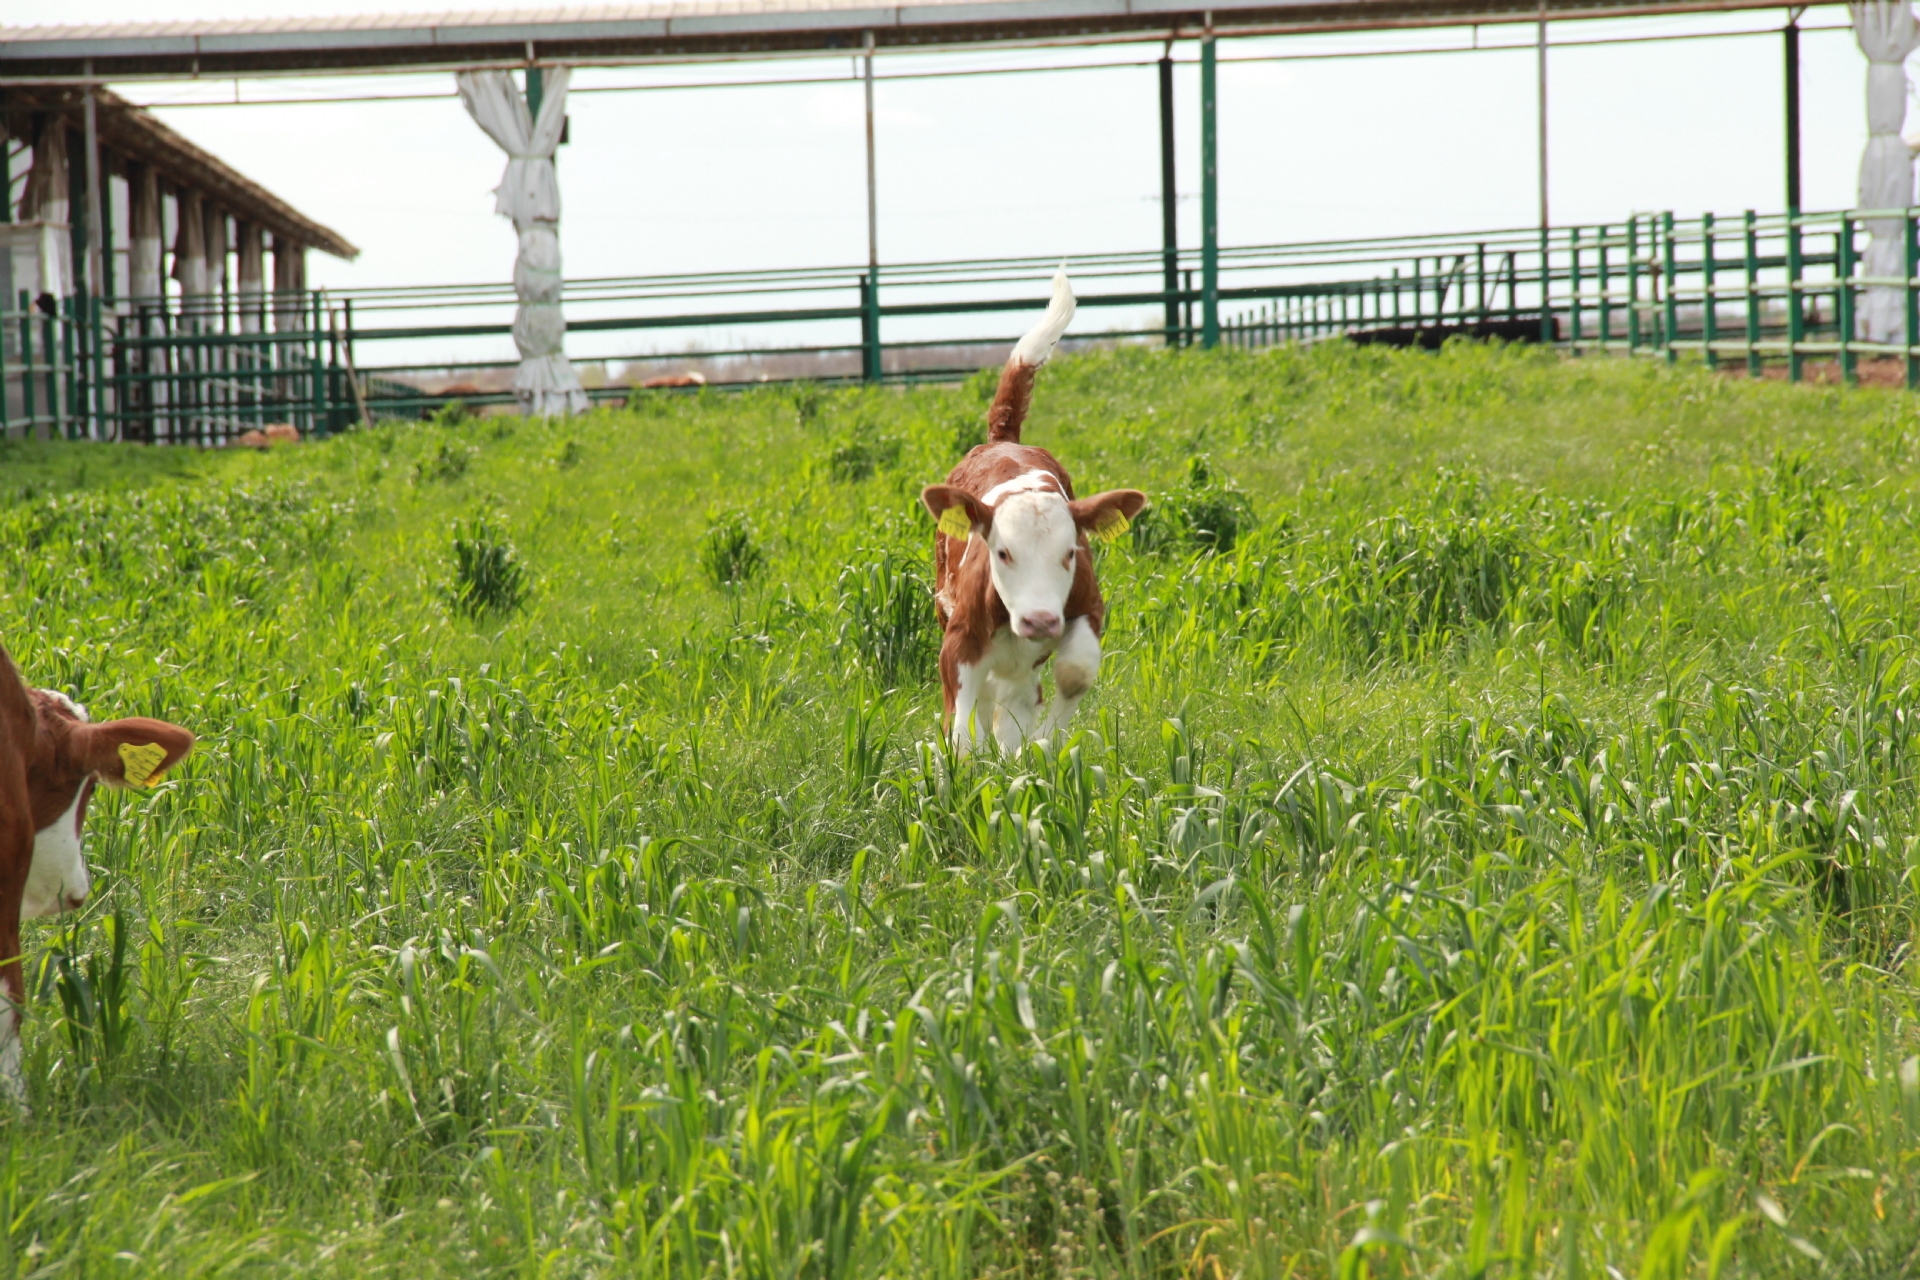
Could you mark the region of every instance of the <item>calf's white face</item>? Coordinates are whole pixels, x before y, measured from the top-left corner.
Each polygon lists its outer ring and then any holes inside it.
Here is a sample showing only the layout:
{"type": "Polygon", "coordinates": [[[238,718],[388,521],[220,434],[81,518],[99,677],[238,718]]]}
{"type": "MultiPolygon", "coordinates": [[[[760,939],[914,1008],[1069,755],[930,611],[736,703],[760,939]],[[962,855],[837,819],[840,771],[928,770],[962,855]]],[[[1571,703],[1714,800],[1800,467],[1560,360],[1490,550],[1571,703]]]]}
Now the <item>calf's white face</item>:
{"type": "Polygon", "coordinates": [[[986,541],[992,585],[1008,612],[1012,629],[1025,639],[1044,640],[1060,637],[1064,625],[1066,605],[1075,575],[1079,530],[1066,500],[1056,492],[1030,491],[1012,493],[996,506],[986,541]]]}

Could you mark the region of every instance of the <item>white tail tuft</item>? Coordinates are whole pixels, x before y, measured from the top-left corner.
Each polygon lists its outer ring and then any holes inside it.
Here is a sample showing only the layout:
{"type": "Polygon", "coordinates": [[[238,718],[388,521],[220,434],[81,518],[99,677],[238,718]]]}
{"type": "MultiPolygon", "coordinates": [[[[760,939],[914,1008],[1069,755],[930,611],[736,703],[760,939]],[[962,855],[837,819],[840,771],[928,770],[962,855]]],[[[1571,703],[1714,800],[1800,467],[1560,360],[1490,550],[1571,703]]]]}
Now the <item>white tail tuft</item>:
{"type": "Polygon", "coordinates": [[[1053,278],[1053,295],[1048,308],[1041,321],[1022,338],[1013,351],[1011,361],[1035,367],[1045,364],[1076,313],[1076,301],[1063,262],[1053,278]]]}

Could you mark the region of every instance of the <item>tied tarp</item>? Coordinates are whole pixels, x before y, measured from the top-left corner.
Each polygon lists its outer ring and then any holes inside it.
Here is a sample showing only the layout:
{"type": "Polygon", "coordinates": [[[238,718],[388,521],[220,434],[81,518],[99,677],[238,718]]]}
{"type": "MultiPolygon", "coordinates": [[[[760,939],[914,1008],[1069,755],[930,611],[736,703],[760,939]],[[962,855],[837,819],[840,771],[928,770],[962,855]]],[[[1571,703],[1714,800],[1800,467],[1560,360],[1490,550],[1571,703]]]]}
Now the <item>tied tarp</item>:
{"type": "Polygon", "coordinates": [[[514,387],[523,414],[546,416],[586,412],[588,400],[581,383],[564,352],[563,280],[558,232],[560,202],[553,158],[563,126],[570,69],[547,69],[541,111],[535,120],[508,71],[459,72],[456,77],[460,96],[470,115],[509,157],[503,180],[495,190],[497,213],[512,220],[519,239],[513,280],[518,302],[512,333],[521,358],[514,387]]]}
{"type": "MultiPolygon", "coordinates": [[[[1860,165],[1857,207],[1870,210],[1905,209],[1914,203],[1913,154],[1901,135],[1908,99],[1905,61],[1920,43],[1909,0],[1873,0],[1849,5],[1857,45],[1869,61],[1867,96],[1869,139],[1860,165]]],[[[1899,343],[1905,340],[1905,292],[1897,287],[1878,286],[1865,289],[1858,327],[1859,336],[1865,341],[1899,343]]],[[[1906,270],[1902,219],[1869,219],[1865,224],[1872,237],[1860,266],[1865,277],[1903,278],[1906,270]]]]}

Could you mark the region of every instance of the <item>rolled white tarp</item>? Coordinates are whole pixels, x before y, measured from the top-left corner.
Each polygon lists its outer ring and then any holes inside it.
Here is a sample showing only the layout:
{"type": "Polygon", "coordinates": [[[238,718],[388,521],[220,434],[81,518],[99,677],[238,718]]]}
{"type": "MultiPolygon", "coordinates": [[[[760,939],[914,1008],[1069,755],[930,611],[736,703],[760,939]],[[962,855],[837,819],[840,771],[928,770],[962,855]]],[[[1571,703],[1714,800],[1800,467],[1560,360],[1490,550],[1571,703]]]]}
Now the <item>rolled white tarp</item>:
{"type": "Polygon", "coordinates": [[[32,143],[32,163],[22,195],[22,221],[41,223],[37,256],[40,274],[39,292],[59,298],[71,295],[76,287],[72,260],[70,183],[66,120],[57,114],[46,117],[32,143]]]}
{"type": "Polygon", "coordinates": [[[586,412],[590,402],[564,351],[563,280],[558,231],[560,202],[553,160],[563,126],[570,69],[547,69],[539,119],[534,119],[508,71],[459,72],[456,76],[460,96],[471,116],[509,157],[503,180],[495,189],[497,213],[512,220],[519,239],[513,279],[518,302],[512,333],[521,358],[515,378],[515,391],[523,414],[545,416],[586,412]]]}
{"type": "MultiPolygon", "coordinates": [[[[1849,5],[1856,42],[1869,61],[1867,84],[1868,141],[1860,164],[1857,206],[1863,209],[1904,209],[1914,204],[1914,155],[1901,135],[1909,97],[1905,61],[1920,43],[1909,0],[1870,0],[1849,5]]],[[[1888,285],[1865,289],[1856,329],[1859,338],[1873,342],[1900,342],[1905,340],[1905,291],[1888,285]]],[[[1865,224],[1872,237],[1861,262],[1861,274],[1884,279],[1905,276],[1903,224],[1897,219],[1871,219],[1865,224]]]]}
{"type": "Polygon", "coordinates": [[[129,284],[130,296],[136,301],[150,304],[161,298],[163,292],[162,273],[163,247],[162,210],[157,171],[150,165],[141,164],[130,180],[129,223],[130,241],[129,284]]]}

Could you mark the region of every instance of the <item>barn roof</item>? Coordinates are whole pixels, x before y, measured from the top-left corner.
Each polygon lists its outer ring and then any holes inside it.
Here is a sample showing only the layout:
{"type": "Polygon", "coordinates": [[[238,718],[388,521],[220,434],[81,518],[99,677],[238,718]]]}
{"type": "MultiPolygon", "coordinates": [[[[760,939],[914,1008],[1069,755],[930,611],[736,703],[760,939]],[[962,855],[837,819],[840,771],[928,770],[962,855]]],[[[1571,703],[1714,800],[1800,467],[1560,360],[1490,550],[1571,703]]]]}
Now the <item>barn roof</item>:
{"type": "Polygon", "coordinates": [[[0,26],[0,77],[86,75],[110,78],[138,75],[225,75],[263,72],[441,65],[490,60],[699,57],[712,55],[846,50],[872,32],[885,47],[992,43],[1130,34],[1149,39],[1175,29],[1194,35],[1211,12],[1217,30],[1332,30],[1531,20],[1544,8],[1554,20],[1781,8],[1761,0],[1213,0],[1203,7],[1181,0],[900,0],[671,0],[662,3],[534,8],[480,12],[251,19],[208,22],[146,21],[101,25],[0,26]]]}
{"type": "MultiPolygon", "coordinates": [[[[101,151],[153,166],[167,181],[205,194],[232,216],[260,225],[275,236],[351,260],[360,250],[335,230],[313,220],[264,187],[169,128],[145,110],[105,89],[96,91],[96,118],[101,151]]],[[[77,128],[82,107],[80,89],[55,86],[4,86],[4,104],[9,114],[48,110],[60,112],[77,128]]]]}

